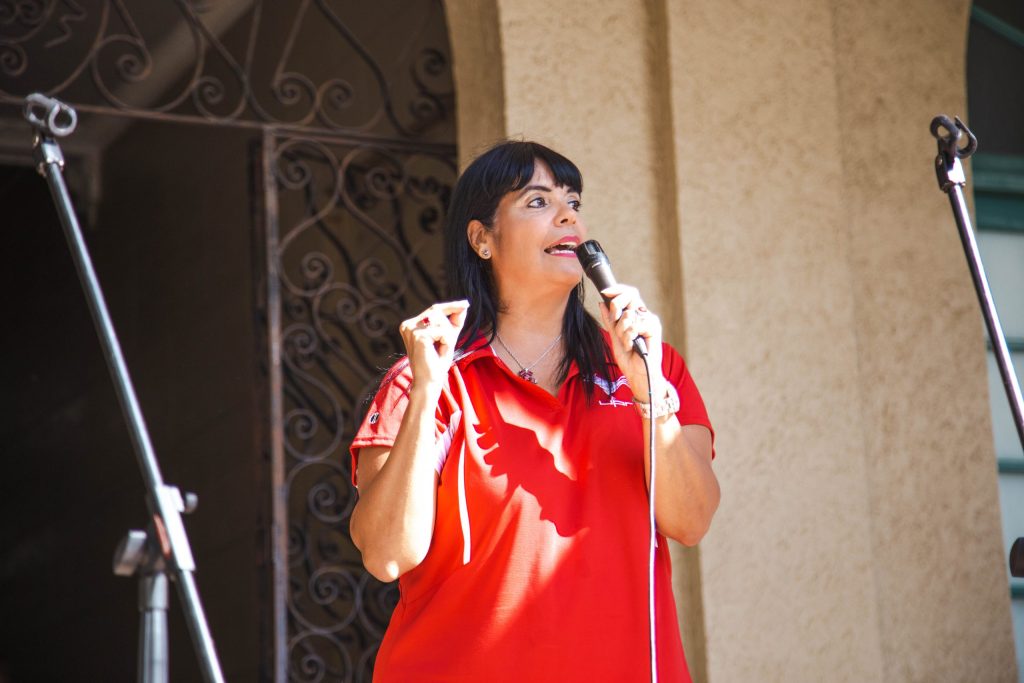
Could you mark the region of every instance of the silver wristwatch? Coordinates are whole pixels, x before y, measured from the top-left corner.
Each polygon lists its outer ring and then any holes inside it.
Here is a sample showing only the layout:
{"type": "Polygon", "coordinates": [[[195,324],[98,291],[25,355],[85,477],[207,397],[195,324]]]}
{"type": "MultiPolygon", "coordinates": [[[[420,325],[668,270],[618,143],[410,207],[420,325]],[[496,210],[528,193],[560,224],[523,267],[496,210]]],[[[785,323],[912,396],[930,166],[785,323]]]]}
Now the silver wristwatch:
{"type": "Polygon", "coordinates": [[[678,412],[680,408],[680,402],[678,394],[674,386],[670,382],[665,382],[665,388],[662,398],[654,400],[653,404],[641,401],[634,397],[634,404],[642,417],[646,419],[655,419],[667,416],[678,412]]]}

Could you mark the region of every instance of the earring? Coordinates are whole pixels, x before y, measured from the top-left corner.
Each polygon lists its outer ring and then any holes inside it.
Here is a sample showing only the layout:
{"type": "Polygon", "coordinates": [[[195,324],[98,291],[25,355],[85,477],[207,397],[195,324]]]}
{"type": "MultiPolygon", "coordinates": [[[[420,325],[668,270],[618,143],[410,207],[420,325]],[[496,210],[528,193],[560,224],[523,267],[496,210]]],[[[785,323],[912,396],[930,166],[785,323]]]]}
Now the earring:
{"type": "Polygon", "coordinates": [[[480,254],[481,258],[485,259],[489,259],[490,257],[490,253],[489,249],[485,248],[481,250],[480,254]]]}

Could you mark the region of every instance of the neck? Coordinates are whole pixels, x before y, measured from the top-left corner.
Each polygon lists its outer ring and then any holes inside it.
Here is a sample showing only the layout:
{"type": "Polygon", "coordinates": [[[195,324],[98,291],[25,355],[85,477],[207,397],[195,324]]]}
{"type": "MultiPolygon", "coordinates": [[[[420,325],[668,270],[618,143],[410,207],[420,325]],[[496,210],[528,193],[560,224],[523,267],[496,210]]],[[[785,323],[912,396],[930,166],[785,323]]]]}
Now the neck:
{"type": "Polygon", "coordinates": [[[564,316],[569,296],[557,299],[553,299],[549,297],[529,299],[521,297],[511,301],[503,301],[503,306],[497,317],[498,331],[506,340],[519,339],[527,343],[540,343],[545,339],[549,341],[561,333],[564,316]]]}
{"type": "Polygon", "coordinates": [[[497,324],[500,337],[497,344],[492,344],[492,348],[508,367],[525,379],[535,383],[550,393],[558,394],[558,370],[565,353],[564,341],[561,337],[563,319],[569,296],[560,298],[540,297],[529,300],[521,296],[514,301],[503,301],[502,311],[498,315],[497,324]]]}

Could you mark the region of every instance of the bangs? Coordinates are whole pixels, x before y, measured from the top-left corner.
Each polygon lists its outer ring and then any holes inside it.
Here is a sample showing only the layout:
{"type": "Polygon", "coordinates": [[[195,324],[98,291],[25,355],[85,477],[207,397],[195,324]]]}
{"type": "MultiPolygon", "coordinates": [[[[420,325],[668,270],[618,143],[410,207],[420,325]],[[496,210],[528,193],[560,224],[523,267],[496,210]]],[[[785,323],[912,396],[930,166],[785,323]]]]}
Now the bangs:
{"type": "MultiPolygon", "coordinates": [[[[466,179],[475,176],[475,195],[498,198],[526,187],[535,173],[535,165],[538,160],[548,166],[558,187],[566,187],[575,192],[582,193],[582,176],[576,165],[567,158],[545,146],[535,142],[509,142],[496,147],[476,160],[464,176],[466,179]]],[[[493,208],[489,216],[475,215],[471,217],[489,223],[493,215],[493,208]]],[[[498,203],[494,200],[493,207],[498,203]]]]}
{"type": "Polygon", "coordinates": [[[569,160],[555,151],[536,143],[523,143],[530,146],[530,156],[528,160],[528,167],[524,165],[522,176],[519,182],[512,190],[519,190],[526,186],[534,174],[536,159],[542,161],[551,171],[555,181],[559,187],[566,187],[577,193],[582,193],[582,177],[578,168],[569,160]]]}

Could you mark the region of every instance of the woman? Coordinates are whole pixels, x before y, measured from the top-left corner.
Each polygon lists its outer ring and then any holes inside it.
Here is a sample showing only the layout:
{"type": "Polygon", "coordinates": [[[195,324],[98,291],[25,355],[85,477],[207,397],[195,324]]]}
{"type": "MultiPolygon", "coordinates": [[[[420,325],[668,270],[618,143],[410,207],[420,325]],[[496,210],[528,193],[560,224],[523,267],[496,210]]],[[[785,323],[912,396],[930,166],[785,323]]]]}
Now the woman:
{"type": "MultiPolygon", "coordinates": [[[[400,580],[401,596],[376,660],[375,681],[634,681],[649,677],[647,442],[651,420],[656,444],[656,521],[660,533],[692,546],[705,534],[719,501],[719,487],[711,468],[712,435],[705,408],[680,356],[661,341],[661,326],[634,288],[619,285],[602,293],[612,299],[600,309],[605,332],[583,307],[582,271],[573,249],[588,237],[580,212],[582,183],[578,169],[560,154],[533,142],[503,142],[477,158],[460,177],[452,197],[445,234],[452,302],[435,304],[400,327],[409,356],[388,373],[352,445],[353,469],[360,494],[349,528],[369,572],[383,581],[400,580]],[[647,339],[654,405],[646,404],[648,382],[641,357],[631,349],[635,336],[647,339]]],[[[656,559],[656,609],[659,680],[688,681],[672,594],[668,546],[661,538],[656,559]]]]}

